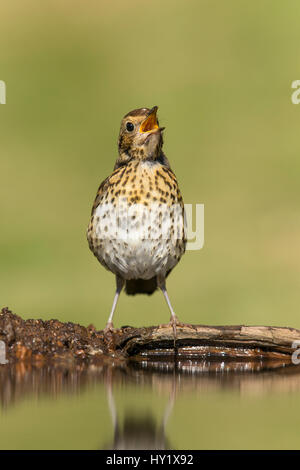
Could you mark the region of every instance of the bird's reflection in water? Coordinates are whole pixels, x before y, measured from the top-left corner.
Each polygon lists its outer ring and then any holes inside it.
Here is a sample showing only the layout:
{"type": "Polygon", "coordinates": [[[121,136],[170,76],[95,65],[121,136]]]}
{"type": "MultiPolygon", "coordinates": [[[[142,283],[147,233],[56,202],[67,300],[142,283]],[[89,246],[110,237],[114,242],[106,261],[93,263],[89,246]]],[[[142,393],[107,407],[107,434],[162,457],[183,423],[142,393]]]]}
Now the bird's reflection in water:
{"type": "MultiPolygon", "coordinates": [[[[36,400],[47,396],[55,402],[62,396],[77,396],[98,386],[100,395],[105,388],[112,425],[99,424],[99,433],[107,435],[113,427],[113,437],[109,443],[108,439],[98,443],[97,447],[108,449],[170,449],[174,448],[168,438],[170,416],[175,414],[174,404],[178,397],[193,398],[197,393],[197,398],[201,399],[201,394],[231,392],[237,393],[244,399],[255,396],[267,396],[278,393],[286,394],[300,390],[300,367],[276,361],[267,362],[210,360],[194,361],[147,361],[143,360],[136,362],[97,363],[89,364],[83,362],[69,363],[37,363],[21,362],[12,364],[0,365],[0,404],[7,414],[14,405],[25,400],[36,400]],[[166,399],[166,406],[157,419],[157,406],[149,410],[144,406],[137,414],[137,407],[133,411],[126,408],[126,400],[122,399],[120,405],[125,406],[125,418],[120,420],[121,414],[114,396],[116,389],[133,392],[137,391],[141,397],[146,397],[149,391],[155,397],[166,399]]],[[[50,406],[49,413],[53,412],[50,406]]]]}
{"type": "Polygon", "coordinates": [[[106,383],[108,404],[112,421],[114,433],[114,438],[112,442],[105,447],[106,449],[123,450],[155,450],[172,449],[171,445],[166,436],[166,428],[168,420],[174,407],[176,391],[176,387],[175,372],[174,374],[172,386],[167,404],[161,420],[157,426],[155,418],[149,410],[138,415],[130,410],[125,411],[125,416],[123,424],[119,422],[117,408],[113,393],[113,383],[111,370],[108,370],[106,383]]]}

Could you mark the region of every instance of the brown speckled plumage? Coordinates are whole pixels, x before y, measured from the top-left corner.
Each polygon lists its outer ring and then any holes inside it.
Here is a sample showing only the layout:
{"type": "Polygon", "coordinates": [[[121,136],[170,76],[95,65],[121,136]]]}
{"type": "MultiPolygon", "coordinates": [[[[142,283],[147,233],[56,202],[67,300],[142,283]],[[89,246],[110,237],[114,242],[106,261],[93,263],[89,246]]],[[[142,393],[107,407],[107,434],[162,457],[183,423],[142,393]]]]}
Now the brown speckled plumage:
{"type": "Polygon", "coordinates": [[[183,202],[176,178],[162,149],[163,142],[162,130],[159,126],[156,116],[157,107],[151,109],[141,108],[128,113],[122,120],[118,144],[119,154],[112,174],[100,184],[92,209],[92,215],[87,233],[90,248],[101,264],[114,273],[117,280],[117,290],[111,314],[106,329],[112,329],[112,317],[119,294],[124,284],[127,294],[146,293],[151,295],[159,286],[164,293],[172,314],[171,323],[175,324],[177,320],[170,304],[165,287],[165,278],[178,262],[185,250],[186,243],[183,210],[183,202]],[[147,216],[151,216],[151,224],[147,216]],[[126,225],[122,226],[126,217],[126,225]]]}

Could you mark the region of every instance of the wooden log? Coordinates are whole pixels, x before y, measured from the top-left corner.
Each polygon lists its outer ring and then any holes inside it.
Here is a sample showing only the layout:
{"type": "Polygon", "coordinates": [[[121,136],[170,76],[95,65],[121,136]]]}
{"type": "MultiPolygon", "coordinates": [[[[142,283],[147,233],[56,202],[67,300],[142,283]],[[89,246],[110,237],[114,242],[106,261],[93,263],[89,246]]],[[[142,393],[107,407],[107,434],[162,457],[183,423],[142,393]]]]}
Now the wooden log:
{"type": "Polygon", "coordinates": [[[244,360],[259,361],[264,360],[291,363],[291,357],[297,346],[295,342],[300,341],[300,330],[286,327],[260,326],[214,326],[196,325],[192,327],[186,325],[177,327],[177,335],[175,348],[173,330],[170,325],[138,328],[126,326],[104,336],[104,331],[97,331],[93,325],[86,327],[69,322],[63,323],[56,320],[24,320],[11,312],[7,307],[0,311],[0,340],[5,344],[5,353],[8,361],[71,361],[77,359],[82,359],[92,361],[106,361],[110,359],[122,361],[132,360],[141,361],[150,360],[171,361],[175,358],[179,360],[202,360],[206,358],[218,360],[244,360]]]}
{"type": "Polygon", "coordinates": [[[242,325],[230,326],[216,326],[195,325],[191,328],[187,326],[177,328],[176,348],[174,350],[174,341],[173,330],[170,326],[154,328],[154,327],[136,330],[132,336],[130,332],[128,338],[125,331],[118,344],[128,356],[138,355],[150,357],[167,356],[177,353],[179,357],[194,358],[212,356],[216,357],[258,359],[266,358],[271,359],[286,358],[288,361],[295,350],[295,342],[300,340],[300,330],[283,327],[259,326],[246,326],[242,325]]]}

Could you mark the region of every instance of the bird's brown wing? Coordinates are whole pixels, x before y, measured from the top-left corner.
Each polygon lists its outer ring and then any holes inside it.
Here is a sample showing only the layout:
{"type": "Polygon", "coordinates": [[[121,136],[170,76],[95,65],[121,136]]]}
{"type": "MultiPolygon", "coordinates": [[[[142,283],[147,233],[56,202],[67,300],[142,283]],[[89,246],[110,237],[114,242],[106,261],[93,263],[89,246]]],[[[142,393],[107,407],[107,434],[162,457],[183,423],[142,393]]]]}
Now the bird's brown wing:
{"type": "Polygon", "coordinates": [[[92,236],[94,229],[94,215],[95,211],[101,202],[105,197],[108,190],[111,185],[115,183],[115,181],[121,178],[125,169],[123,168],[118,168],[108,177],[101,183],[99,187],[92,207],[91,216],[87,232],[87,238],[91,251],[95,254],[93,242],[93,236],[92,236]]]}
{"type": "Polygon", "coordinates": [[[100,185],[97,192],[91,212],[92,216],[95,210],[98,206],[103,196],[106,192],[108,187],[109,187],[109,183],[110,177],[107,177],[100,185]]]}
{"type": "Polygon", "coordinates": [[[94,212],[102,200],[106,193],[108,189],[112,184],[116,184],[118,183],[118,179],[121,179],[124,172],[126,168],[124,167],[119,167],[114,170],[112,174],[103,181],[100,185],[98,189],[94,203],[92,207],[92,214],[93,216],[94,212]]]}

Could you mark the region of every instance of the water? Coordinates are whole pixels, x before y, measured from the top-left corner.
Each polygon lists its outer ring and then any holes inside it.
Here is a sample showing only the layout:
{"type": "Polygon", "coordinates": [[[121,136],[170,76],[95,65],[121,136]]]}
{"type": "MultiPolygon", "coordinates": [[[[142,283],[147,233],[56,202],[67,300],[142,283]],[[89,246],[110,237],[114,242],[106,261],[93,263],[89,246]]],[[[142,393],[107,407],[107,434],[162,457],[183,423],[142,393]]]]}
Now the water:
{"type": "Polygon", "coordinates": [[[34,365],[24,363],[0,366],[0,396],[1,402],[0,449],[224,449],[299,448],[300,394],[300,368],[275,362],[192,361],[180,362],[147,362],[142,360],[138,363],[126,364],[87,365],[82,364],[34,365]]]}

